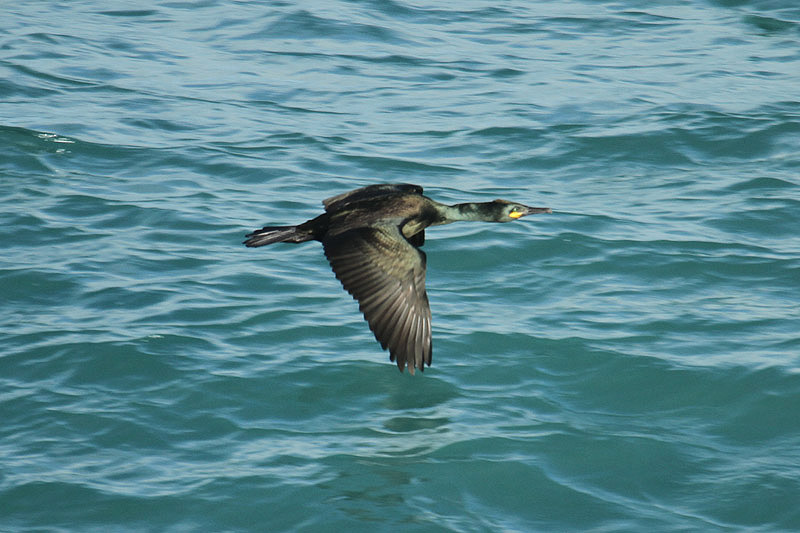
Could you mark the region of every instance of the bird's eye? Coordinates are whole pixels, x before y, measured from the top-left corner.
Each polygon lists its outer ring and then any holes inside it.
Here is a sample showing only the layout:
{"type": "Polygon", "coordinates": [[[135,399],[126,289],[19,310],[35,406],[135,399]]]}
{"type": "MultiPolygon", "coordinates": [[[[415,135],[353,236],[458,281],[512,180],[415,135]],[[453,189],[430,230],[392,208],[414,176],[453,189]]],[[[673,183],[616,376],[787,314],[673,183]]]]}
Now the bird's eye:
{"type": "Polygon", "coordinates": [[[513,219],[517,219],[523,216],[523,210],[517,206],[513,206],[508,212],[508,218],[513,219]]]}

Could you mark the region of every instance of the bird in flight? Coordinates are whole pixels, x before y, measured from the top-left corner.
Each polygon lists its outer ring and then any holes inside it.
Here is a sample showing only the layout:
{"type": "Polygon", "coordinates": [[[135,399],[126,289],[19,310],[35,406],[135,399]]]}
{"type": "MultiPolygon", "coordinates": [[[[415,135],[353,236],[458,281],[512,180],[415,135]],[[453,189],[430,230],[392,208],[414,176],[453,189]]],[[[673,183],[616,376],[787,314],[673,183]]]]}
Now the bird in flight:
{"type": "Polygon", "coordinates": [[[424,232],[427,227],[463,221],[510,222],[531,214],[552,212],[550,208],[529,206],[500,199],[490,202],[444,205],[424,196],[422,187],[410,184],[376,184],[353,190],[324,200],[325,213],[296,226],[266,226],[247,235],[244,244],[249,247],[258,247],[278,242],[298,243],[314,240],[321,242],[326,256],[337,278],[358,303],[361,311],[379,343],[402,372],[406,366],[412,375],[416,369],[424,372],[424,364],[430,366],[432,358],[431,313],[425,287],[426,271],[426,254],[420,250],[425,238],[424,232]]]}

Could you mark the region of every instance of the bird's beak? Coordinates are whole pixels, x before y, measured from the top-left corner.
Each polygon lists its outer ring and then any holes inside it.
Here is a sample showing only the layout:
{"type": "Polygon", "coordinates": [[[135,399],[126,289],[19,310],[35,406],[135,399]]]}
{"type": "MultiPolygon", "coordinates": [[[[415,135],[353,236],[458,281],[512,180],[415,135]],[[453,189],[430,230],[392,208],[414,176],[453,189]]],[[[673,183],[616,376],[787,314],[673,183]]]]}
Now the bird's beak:
{"type": "Polygon", "coordinates": [[[533,214],[545,213],[549,214],[552,213],[552,209],[548,207],[532,207],[526,206],[526,211],[519,216],[525,216],[533,214]]]}

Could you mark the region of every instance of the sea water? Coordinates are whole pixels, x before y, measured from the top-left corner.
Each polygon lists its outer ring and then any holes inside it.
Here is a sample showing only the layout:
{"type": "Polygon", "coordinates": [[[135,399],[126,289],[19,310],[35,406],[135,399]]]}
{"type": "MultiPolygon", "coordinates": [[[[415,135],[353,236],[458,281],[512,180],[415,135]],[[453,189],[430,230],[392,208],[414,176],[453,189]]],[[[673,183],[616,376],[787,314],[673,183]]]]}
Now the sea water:
{"type": "Polygon", "coordinates": [[[19,2],[2,6],[0,41],[0,531],[366,531],[797,531],[800,517],[800,8],[790,0],[442,2],[383,0],[265,3],[214,0],[199,2],[19,2]],[[389,182],[418,183],[432,199],[448,203],[505,198],[555,210],[508,224],[463,223],[427,230],[428,288],[434,327],[433,366],[414,376],[398,372],[334,277],[317,242],[245,249],[243,235],[263,225],[297,224],[322,212],[321,199],[361,186],[389,182]]]}

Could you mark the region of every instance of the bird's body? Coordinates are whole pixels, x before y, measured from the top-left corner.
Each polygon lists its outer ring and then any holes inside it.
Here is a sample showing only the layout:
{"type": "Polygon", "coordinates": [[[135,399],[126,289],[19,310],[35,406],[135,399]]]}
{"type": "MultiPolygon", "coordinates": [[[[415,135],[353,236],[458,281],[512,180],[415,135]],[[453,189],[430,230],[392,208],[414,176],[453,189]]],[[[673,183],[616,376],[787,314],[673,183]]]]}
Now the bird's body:
{"type": "Polygon", "coordinates": [[[293,242],[320,241],[333,271],[344,287],[359,303],[361,311],[382,347],[390,350],[390,359],[396,362],[401,372],[407,365],[410,372],[431,364],[432,346],[431,314],[425,289],[426,256],[419,248],[424,244],[424,228],[464,220],[507,222],[532,213],[550,212],[550,208],[534,208],[502,200],[490,202],[444,205],[422,195],[422,187],[408,184],[383,184],[364,187],[323,200],[326,212],[298,226],[265,227],[248,235],[245,244],[251,248],[278,242],[293,242]]]}

